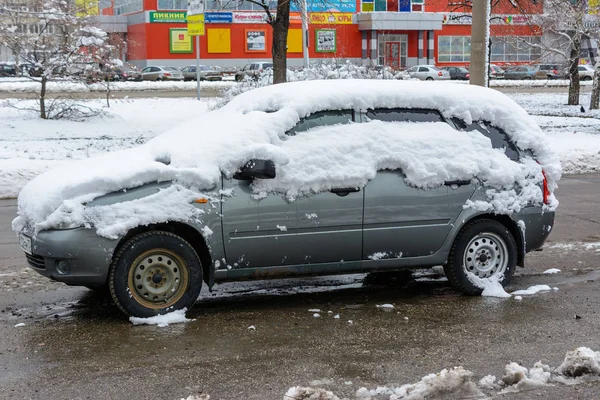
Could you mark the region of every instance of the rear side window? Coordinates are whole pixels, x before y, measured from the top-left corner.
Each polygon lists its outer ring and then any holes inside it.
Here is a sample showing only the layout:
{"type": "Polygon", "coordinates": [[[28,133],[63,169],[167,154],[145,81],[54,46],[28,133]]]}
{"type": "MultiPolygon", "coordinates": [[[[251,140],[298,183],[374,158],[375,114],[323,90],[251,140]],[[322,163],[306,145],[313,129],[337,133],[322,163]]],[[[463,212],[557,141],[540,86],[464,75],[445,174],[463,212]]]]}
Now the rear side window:
{"type": "Polygon", "coordinates": [[[435,110],[419,109],[376,109],[374,110],[368,110],[366,114],[367,121],[372,120],[378,120],[388,122],[445,122],[439,112],[435,110]]]}
{"type": "Polygon", "coordinates": [[[321,126],[329,126],[341,124],[350,124],[353,120],[353,112],[350,110],[341,110],[337,111],[323,111],[314,113],[306,117],[301,119],[299,123],[293,128],[286,133],[292,137],[299,133],[321,126]]]}
{"type": "Polygon", "coordinates": [[[430,70],[426,67],[420,67],[419,70],[419,72],[427,72],[430,70]]]}
{"type": "Polygon", "coordinates": [[[519,154],[517,149],[513,142],[509,138],[505,132],[487,122],[479,121],[468,125],[462,120],[454,117],[452,120],[456,126],[458,130],[467,131],[477,130],[478,131],[490,139],[493,148],[500,149],[504,149],[505,155],[513,161],[519,161],[519,154]]]}

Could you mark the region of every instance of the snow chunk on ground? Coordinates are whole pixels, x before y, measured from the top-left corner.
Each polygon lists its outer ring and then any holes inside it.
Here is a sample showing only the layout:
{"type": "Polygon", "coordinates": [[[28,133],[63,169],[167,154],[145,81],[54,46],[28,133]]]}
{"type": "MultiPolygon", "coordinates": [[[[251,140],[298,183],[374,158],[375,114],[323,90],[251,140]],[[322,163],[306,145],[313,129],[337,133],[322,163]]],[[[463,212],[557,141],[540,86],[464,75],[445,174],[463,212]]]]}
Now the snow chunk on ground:
{"type": "Polygon", "coordinates": [[[284,395],[283,400],[339,400],[339,397],[338,397],[330,391],[318,388],[296,386],[289,389],[284,395]]]}
{"type": "Polygon", "coordinates": [[[386,304],[376,305],[376,307],[382,309],[386,310],[390,310],[395,308],[394,305],[387,303],[386,304]]]}
{"type": "Polygon", "coordinates": [[[552,268],[550,269],[549,269],[543,272],[543,274],[556,274],[560,272],[561,272],[561,270],[556,268],[552,268]]]}
{"type": "Polygon", "coordinates": [[[15,325],[13,326],[15,327],[21,327],[25,326],[25,323],[19,323],[15,325]]]}
{"type": "Polygon", "coordinates": [[[576,349],[568,352],[567,353],[563,362],[557,369],[562,374],[569,377],[577,377],[589,374],[600,375],[600,352],[595,352],[587,347],[580,347],[576,349]]]}
{"type": "Polygon", "coordinates": [[[430,374],[422,378],[419,382],[411,384],[406,384],[398,388],[392,388],[380,387],[374,390],[369,390],[365,388],[359,389],[356,393],[356,398],[367,399],[379,395],[390,395],[389,400],[420,400],[432,398],[444,398],[445,396],[456,395],[464,397],[483,395],[471,380],[473,373],[459,366],[451,369],[444,369],[440,372],[436,374],[430,374]]]}
{"type": "Polygon", "coordinates": [[[163,315],[159,315],[151,317],[146,318],[132,317],[128,318],[133,325],[156,325],[159,327],[165,327],[171,324],[186,323],[194,320],[185,317],[185,313],[188,312],[186,308],[174,311],[163,315]]]}
{"type": "Polygon", "coordinates": [[[548,291],[553,290],[547,285],[533,285],[535,286],[531,286],[527,289],[523,290],[519,290],[512,292],[512,295],[533,295],[538,293],[539,292],[544,291],[548,291]]]}
{"type": "Polygon", "coordinates": [[[496,383],[496,377],[493,375],[488,375],[481,378],[478,382],[478,386],[485,389],[492,390],[496,389],[498,386],[496,383]]]}
{"type": "Polygon", "coordinates": [[[494,276],[487,278],[481,278],[472,273],[467,270],[467,276],[470,281],[476,286],[483,290],[481,295],[485,297],[491,297],[506,298],[511,297],[511,294],[507,293],[501,283],[503,276],[494,276]]]}
{"type": "Polygon", "coordinates": [[[514,362],[512,362],[505,366],[505,373],[501,380],[507,387],[500,393],[505,393],[516,392],[526,390],[530,390],[545,386],[549,383],[552,377],[552,374],[549,367],[539,362],[535,364],[530,370],[514,362]]]}

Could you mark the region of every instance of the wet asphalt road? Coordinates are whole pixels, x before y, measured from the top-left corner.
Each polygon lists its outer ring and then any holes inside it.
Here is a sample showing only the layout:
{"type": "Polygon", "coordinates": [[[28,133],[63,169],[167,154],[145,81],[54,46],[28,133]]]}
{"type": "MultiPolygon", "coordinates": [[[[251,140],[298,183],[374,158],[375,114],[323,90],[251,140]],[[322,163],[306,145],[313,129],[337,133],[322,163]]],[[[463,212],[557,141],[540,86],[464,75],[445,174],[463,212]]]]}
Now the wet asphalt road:
{"type": "MultiPolygon", "coordinates": [[[[28,269],[9,226],[16,210],[14,199],[0,202],[0,399],[175,399],[205,393],[216,399],[282,399],[288,387],[312,383],[334,391],[338,396],[352,398],[358,388],[393,387],[420,380],[421,376],[459,365],[473,372],[476,380],[490,373],[499,377],[507,363],[514,360],[530,368],[536,360],[558,367],[567,351],[583,345],[600,351],[600,189],[600,175],[568,176],[561,181],[558,196],[561,203],[554,228],[544,252],[529,255],[527,268],[519,269],[510,290],[544,283],[560,289],[517,300],[459,296],[433,274],[411,282],[405,287],[391,276],[367,277],[360,275],[218,285],[212,295],[206,291],[188,316],[196,321],[164,328],[131,325],[110,302],[88,290],[50,282],[28,269]],[[377,308],[376,304],[391,303],[396,307],[390,313],[377,308]],[[549,267],[563,270],[559,275],[542,275],[549,267]],[[312,308],[324,310],[320,318],[313,317],[312,308]]],[[[600,399],[600,383],[573,386],[561,385],[505,396],[489,392],[491,398],[512,399],[600,399]]]]}

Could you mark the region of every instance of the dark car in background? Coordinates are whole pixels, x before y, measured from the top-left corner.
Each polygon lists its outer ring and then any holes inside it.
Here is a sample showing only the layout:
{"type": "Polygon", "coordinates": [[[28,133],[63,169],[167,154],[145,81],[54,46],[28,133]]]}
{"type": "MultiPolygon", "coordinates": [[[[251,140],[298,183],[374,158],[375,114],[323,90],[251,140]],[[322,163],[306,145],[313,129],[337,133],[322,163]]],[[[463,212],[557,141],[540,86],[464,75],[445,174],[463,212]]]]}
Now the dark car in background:
{"type": "Polygon", "coordinates": [[[470,76],[469,72],[466,68],[462,67],[442,67],[441,69],[449,72],[451,81],[452,80],[469,80],[470,76]]]}
{"type": "Polygon", "coordinates": [[[505,70],[502,68],[496,65],[491,64],[489,68],[489,78],[494,79],[505,79],[505,70]]]}
{"type": "Polygon", "coordinates": [[[17,70],[15,66],[16,65],[2,63],[4,64],[0,64],[0,77],[5,77],[16,76],[17,74],[17,70]]]}
{"type": "MultiPolygon", "coordinates": [[[[199,79],[202,81],[219,81],[223,79],[222,72],[216,68],[218,67],[212,67],[205,65],[199,65],[199,79]]],[[[196,72],[196,65],[191,65],[185,67],[181,70],[185,81],[196,80],[197,73],[196,72]]]]}
{"type": "Polygon", "coordinates": [[[548,79],[546,72],[539,69],[539,67],[533,66],[529,66],[521,65],[509,69],[505,71],[505,79],[516,80],[525,80],[544,79],[548,79]]]}
{"type": "Polygon", "coordinates": [[[561,79],[562,77],[560,71],[561,71],[561,67],[557,64],[542,64],[537,68],[541,71],[545,72],[547,76],[547,78],[551,80],[554,79],[561,79]]]}

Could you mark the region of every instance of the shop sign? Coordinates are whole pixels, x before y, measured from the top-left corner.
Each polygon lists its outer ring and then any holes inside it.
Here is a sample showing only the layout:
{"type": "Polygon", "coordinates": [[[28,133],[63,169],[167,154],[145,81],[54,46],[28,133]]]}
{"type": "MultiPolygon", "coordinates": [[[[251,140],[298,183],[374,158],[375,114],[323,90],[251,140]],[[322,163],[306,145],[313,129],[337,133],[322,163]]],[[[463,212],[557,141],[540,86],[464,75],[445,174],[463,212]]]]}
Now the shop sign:
{"type": "MultiPolygon", "coordinates": [[[[307,0],[307,8],[309,13],[313,12],[317,13],[324,12],[330,12],[353,13],[357,12],[357,4],[356,0],[307,0]]],[[[291,12],[302,12],[299,4],[301,2],[291,2],[291,12]]]]}
{"type": "Polygon", "coordinates": [[[329,52],[336,52],[337,45],[336,44],[336,30],[331,29],[316,30],[316,52],[324,53],[329,52]]]}
{"type": "Polygon", "coordinates": [[[258,30],[246,30],[245,35],[246,33],[246,51],[251,52],[266,52],[266,31],[262,29],[258,30]]]}
{"type": "Polygon", "coordinates": [[[186,23],[186,19],[187,13],[185,12],[164,12],[151,11],[149,14],[149,19],[151,23],[186,23]]]}
{"type": "Polygon", "coordinates": [[[233,21],[233,16],[232,12],[206,12],[205,14],[204,12],[205,18],[205,23],[232,23],[233,21]]]}
{"type": "Polygon", "coordinates": [[[352,13],[310,13],[309,18],[311,24],[352,24],[353,22],[352,13]]]}
{"type": "MultiPolygon", "coordinates": [[[[490,21],[492,25],[527,25],[530,21],[528,16],[524,15],[505,15],[493,14],[490,21]]],[[[472,21],[472,17],[470,14],[452,13],[448,13],[443,16],[443,24],[450,25],[471,25],[472,21]]]]}
{"type": "Polygon", "coordinates": [[[204,18],[205,18],[204,14],[200,14],[196,15],[189,15],[187,18],[188,25],[187,29],[190,36],[203,36],[205,33],[205,23],[204,18]]]}
{"type": "Polygon", "coordinates": [[[265,23],[267,17],[265,12],[232,12],[232,23],[265,23]]]}
{"type": "Polygon", "coordinates": [[[188,33],[187,28],[171,28],[169,33],[170,37],[170,53],[174,54],[189,53],[193,53],[192,41],[192,37],[188,33]]]}

